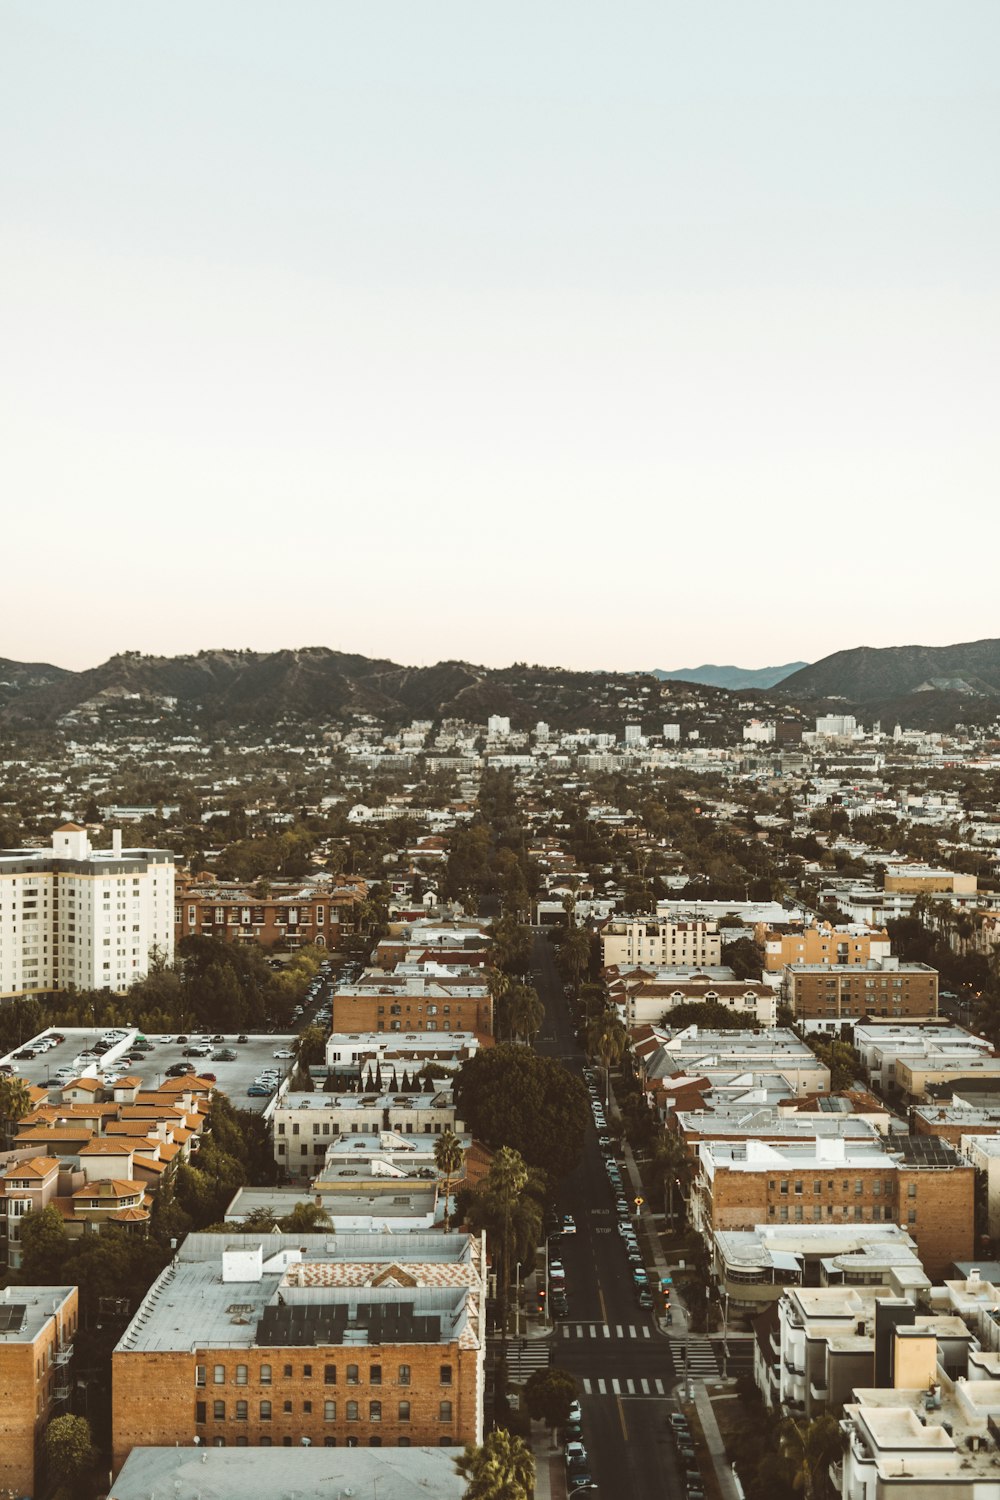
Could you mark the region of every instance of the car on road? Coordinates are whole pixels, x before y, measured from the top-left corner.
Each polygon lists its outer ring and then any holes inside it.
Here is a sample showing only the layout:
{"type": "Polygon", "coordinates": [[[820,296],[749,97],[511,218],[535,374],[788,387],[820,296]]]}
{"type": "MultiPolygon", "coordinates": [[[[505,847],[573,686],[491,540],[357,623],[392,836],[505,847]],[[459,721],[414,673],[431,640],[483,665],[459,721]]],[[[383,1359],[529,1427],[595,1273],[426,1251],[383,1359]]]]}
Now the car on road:
{"type": "Polygon", "coordinates": [[[246,1044],[249,1040],[248,1036],[244,1034],[237,1035],[237,1043],[242,1044],[246,1044]]]}
{"type": "Polygon", "coordinates": [[[575,1220],[572,1215],[566,1214],[562,1220],[562,1232],[566,1234],[576,1234],[576,1229],[575,1220]]]}
{"type": "Polygon", "coordinates": [[[273,1054],[274,1058],[283,1060],[294,1059],[295,1055],[293,1050],[286,1048],[277,1049],[273,1054]]]}
{"type": "Polygon", "coordinates": [[[574,1399],[570,1404],[568,1414],[568,1421],[582,1421],[582,1407],[579,1399],[574,1399]]]}
{"type": "Polygon", "coordinates": [[[637,1289],[637,1302],[639,1307],[644,1310],[652,1310],[654,1305],[652,1293],[647,1287],[637,1289]]]}
{"type": "Polygon", "coordinates": [[[586,1449],[582,1442],[578,1441],[568,1443],[565,1452],[566,1467],[569,1474],[576,1474],[587,1469],[589,1465],[588,1457],[586,1449]]]}

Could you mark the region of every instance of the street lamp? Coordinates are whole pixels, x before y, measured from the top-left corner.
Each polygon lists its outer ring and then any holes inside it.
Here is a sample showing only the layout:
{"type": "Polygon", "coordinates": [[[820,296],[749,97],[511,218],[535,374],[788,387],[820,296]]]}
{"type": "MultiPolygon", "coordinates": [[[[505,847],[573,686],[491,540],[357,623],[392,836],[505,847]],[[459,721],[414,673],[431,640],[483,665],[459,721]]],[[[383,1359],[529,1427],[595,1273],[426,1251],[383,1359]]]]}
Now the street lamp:
{"type": "Polygon", "coordinates": [[[567,1500],[572,1500],[572,1497],[581,1493],[592,1492],[598,1489],[597,1483],[593,1481],[589,1481],[576,1487],[568,1492],[567,1500]]]}

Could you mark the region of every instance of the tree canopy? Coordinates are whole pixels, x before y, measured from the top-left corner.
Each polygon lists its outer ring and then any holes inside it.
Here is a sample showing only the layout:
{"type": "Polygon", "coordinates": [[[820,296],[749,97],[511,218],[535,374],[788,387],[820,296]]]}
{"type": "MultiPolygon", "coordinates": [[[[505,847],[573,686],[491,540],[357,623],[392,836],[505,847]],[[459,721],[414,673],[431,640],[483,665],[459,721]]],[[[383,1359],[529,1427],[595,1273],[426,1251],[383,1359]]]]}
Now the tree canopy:
{"type": "Polygon", "coordinates": [[[590,1111],[583,1082],[556,1061],[519,1046],[505,1044],[482,1050],[463,1064],[456,1077],[455,1096],[459,1112],[471,1132],[493,1150],[506,1145],[517,1150],[529,1166],[540,1167],[558,1179],[570,1172],[579,1161],[590,1111]]]}

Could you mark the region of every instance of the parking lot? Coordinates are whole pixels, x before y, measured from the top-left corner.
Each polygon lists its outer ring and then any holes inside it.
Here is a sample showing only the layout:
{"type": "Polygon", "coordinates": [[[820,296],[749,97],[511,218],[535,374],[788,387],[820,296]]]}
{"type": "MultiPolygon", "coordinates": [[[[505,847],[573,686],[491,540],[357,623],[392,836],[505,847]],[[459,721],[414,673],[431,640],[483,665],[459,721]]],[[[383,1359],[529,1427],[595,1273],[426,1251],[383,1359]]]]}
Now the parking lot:
{"type": "MultiPolygon", "coordinates": [[[[264,1067],[279,1068],[282,1086],[294,1068],[294,1059],[275,1059],[274,1052],[294,1049],[296,1035],[249,1035],[246,1042],[240,1043],[234,1033],[212,1046],[212,1054],[226,1047],[237,1053],[235,1061],[218,1061],[211,1056],[184,1058],[185,1047],[209,1040],[204,1034],[190,1034],[185,1041],[179,1041],[176,1033],[164,1038],[151,1033],[146,1039],[153,1049],[143,1054],[142,1062],[123,1062],[124,1058],[133,1054],[133,1044],[141,1033],[131,1028],[120,1042],[97,1057],[84,1055],[89,1049],[98,1047],[104,1030],[62,1029],[65,1040],[30,1059],[16,1059],[16,1051],[31,1050],[38,1037],[0,1058],[0,1065],[9,1064],[30,1084],[50,1088],[54,1100],[59,1098],[56,1074],[60,1068],[73,1068],[73,1077],[85,1074],[98,1077],[105,1073],[140,1077],[146,1087],[153,1089],[163,1082],[171,1065],[190,1062],[199,1074],[214,1073],[218,1088],[228,1094],[236,1108],[262,1111],[273,1101],[264,1097],[248,1097],[247,1090],[264,1067]]],[[[52,1035],[55,1027],[39,1036],[52,1035]]]]}

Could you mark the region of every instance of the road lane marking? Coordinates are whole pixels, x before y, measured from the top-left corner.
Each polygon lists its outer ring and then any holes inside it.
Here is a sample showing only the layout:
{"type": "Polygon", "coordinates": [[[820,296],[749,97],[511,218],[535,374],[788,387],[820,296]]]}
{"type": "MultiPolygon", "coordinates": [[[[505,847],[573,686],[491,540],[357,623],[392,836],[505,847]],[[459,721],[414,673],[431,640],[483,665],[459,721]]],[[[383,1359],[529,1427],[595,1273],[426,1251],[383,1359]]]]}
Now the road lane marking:
{"type": "Polygon", "coordinates": [[[588,1395],[592,1393],[591,1381],[587,1378],[583,1378],[583,1386],[584,1394],[588,1395]]]}
{"type": "Polygon", "coordinates": [[[641,1378],[640,1383],[643,1395],[647,1395],[651,1394],[649,1381],[645,1378],[641,1378]]]}
{"type": "Polygon", "coordinates": [[[602,1333],[605,1338],[610,1338],[610,1329],[606,1323],[602,1329],[602,1333]]]}
{"type": "Polygon", "coordinates": [[[628,1442],[628,1431],[625,1416],[624,1408],[620,1397],[618,1403],[618,1409],[624,1440],[628,1442]]]}
{"type": "Polygon", "coordinates": [[[607,1312],[602,1288],[598,1285],[598,1290],[602,1319],[606,1323],[607,1321],[607,1312]]]}
{"type": "Polygon", "coordinates": [[[616,1325],[616,1336],[620,1338],[623,1337],[623,1329],[622,1325],[616,1325]]]}
{"type": "Polygon", "coordinates": [[[611,1383],[612,1392],[618,1397],[621,1393],[621,1388],[620,1381],[616,1378],[612,1378],[611,1383]]]}
{"type": "Polygon", "coordinates": [[[654,1380],[655,1393],[661,1396],[666,1394],[664,1383],[659,1377],[654,1380]]]}
{"type": "Polygon", "coordinates": [[[644,1325],[642,1329],[642,1335],[647,1339],[651,1337],[650,1330],[648,1326],[644,1325]]]}
{"type": "Polygon", "coordinates": [[[603,1378],[599,1378],[597,1383],[598,1385],[598,1390],[599,1394],[603,1395],[607,1394],[606,1382],[603,1378]]]}

